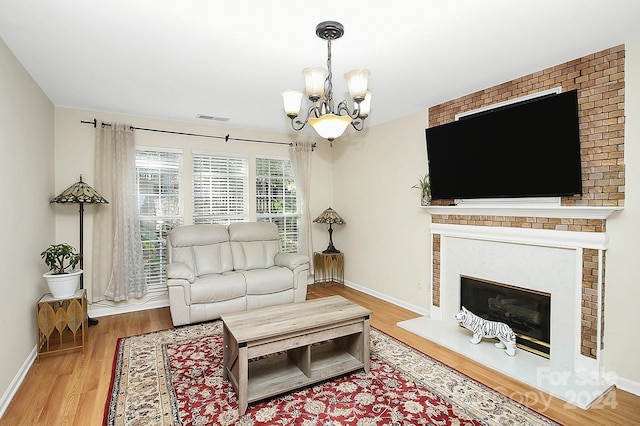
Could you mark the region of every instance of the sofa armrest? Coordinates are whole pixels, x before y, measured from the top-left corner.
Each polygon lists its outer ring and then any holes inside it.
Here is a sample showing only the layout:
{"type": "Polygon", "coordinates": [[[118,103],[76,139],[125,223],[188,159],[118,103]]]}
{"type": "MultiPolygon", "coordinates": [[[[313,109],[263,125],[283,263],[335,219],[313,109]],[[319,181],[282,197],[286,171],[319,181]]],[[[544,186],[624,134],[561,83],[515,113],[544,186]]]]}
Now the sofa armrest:
{"type": "Polygon", "coordinates": [[[166,269],[167,283],[169,291],[170,304],[172,311],[172,318],[174,314],[174,311],[182,313],[177,316],[183,316],[185,309],[188,315],[188,306],[191,305],[191,285],[195,282],[196,276],[192,269],[185,263],[174,262],[168,264],[166,269]]]}
{"type": "Polygon", "coordinates": [[[286,253],[282,252],[277,254],[274,260],[276,265],[276,266],[285,267],[291,270],[293,275],[294,302],[300,302],[306,300],[307,290],[307,280],[309,268],[309,257],[305,255],[294,253],[286,253]]]}
{"type": "Polygon", "coordinates": [[[194,283],[196,277],[194,272],[189,266],[184,263],[171,263],[167,265],[166,273],[168,282],[173,279],[181,279],[186,280],[190,283],[194,283]]]}
{"type": "Polygon", "coordinates": [[[276,266],[286,267],[292,270],[294,270],[300,266],[310,263],[308,256],[296,253],[291,253],[281,252],[276,255],[274,259],[276,266]]]}

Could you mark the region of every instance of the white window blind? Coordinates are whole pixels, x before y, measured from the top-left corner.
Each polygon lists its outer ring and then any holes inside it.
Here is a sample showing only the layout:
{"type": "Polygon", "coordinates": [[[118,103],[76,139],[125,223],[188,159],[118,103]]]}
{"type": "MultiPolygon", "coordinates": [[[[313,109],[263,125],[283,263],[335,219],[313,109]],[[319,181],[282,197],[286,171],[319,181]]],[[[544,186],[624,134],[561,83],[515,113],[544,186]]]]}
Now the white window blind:
{"type": "Polygon", "coordinates": [[[140,215],[140,223],[143,251],[145,278],[150,292],[166,292],[166,273],[167,255],[166,238],[168,233],[175,227],[183,224],[182,203],[181,172],[182,164],[182,153],[178,151],[171,151],[144,147],[136,148],[136,181],[138,189],[138,203],[140,215]]]}
{"type": "Polygon", "coordinates": [[[212,223],[227,224],[233,222],[247,221],[249,217],[248,212],[248,160],[244,158],[193,152],[193,224],[212,223]]]}
{"type": "Polygon", "coordinates": [[[266,221],[276,223],[280,231],[282,250],[289,252],[296,252],[298,248],[299,223],[300,217],[296,188],[291,167],[290,161],[285,159],[256,158],[256,205],[258,221],[266,221]]]}

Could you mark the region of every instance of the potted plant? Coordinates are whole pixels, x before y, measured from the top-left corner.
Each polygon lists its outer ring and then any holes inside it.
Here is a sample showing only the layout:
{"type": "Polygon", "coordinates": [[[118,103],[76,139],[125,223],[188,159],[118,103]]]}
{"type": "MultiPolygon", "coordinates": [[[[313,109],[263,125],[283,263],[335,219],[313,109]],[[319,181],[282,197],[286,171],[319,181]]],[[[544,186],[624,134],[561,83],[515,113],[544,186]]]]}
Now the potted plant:
{"type": "Polygon", "coordinates": [[[82,255],[75,252],[74,248],[67,243],[52,245],[47,249],[41,253],[41,257],[50,270],[42,276],[47,280],[48,287],[54,298],[64,298],[72,296],[77,290],[81,275],[83,271],[80,269],[75,269],[76,265],[80,262],[82,255]]]}
{"type": "Polygon", "coordinates": [[[427,206],[431,204],[431,190],[429,176],[427,173],[419,178],[418,183],[411,188],[421,189],[421,206],[427,206]]]}

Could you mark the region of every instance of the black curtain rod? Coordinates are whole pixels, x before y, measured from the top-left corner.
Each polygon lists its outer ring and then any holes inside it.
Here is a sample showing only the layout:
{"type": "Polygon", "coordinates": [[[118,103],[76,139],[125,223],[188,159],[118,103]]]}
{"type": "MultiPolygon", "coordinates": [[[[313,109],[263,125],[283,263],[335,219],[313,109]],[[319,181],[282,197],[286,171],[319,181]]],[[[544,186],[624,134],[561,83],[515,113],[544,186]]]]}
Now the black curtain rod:
{"type": "MultiPolygon", "coordinates": [[[[273,141],[257,140],[253,139],[233,138],[228,134],[224,136],[220,136],[200,134],[195,133],[181,132],[166,130],[147,128],[138,127],[130,126],[130,130],[137,130],[172,134],[219,139],[224,139],[226,143],[230,140],[239,141],[260,143],[275,144],[292,146],[295,144],[291,143],[273,141]]],[[[97,119],[95,118],[91,121],[85,121],[81,120],[81,124],[90,124],[97,128],[97,119]]],[[[105,127],[106,126],[110,127],[112,125],[109,123],[101,123],[101,126],[105,127]]],[[[312,152],[317,145],[313,143],[312,148],[312,152]]]]}

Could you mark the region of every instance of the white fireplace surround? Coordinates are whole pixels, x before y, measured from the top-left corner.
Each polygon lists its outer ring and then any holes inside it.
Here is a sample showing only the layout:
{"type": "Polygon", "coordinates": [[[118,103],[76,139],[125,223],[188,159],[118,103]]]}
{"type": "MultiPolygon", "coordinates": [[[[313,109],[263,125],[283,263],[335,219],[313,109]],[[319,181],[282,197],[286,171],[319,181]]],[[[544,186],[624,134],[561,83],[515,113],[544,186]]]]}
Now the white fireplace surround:
{"type": "MultiPolygon", "coordinates": [[[[596,359],[581,355],[581,314],[583,249],[598,249],[600,267],[608,242],[607,233],[547,230],[539,229],[431,223],[431,235],[440,235],[440,306],[430,305],[430,316],[404,322],[399,325],[426,338],[512,377],[582,408],[587,408],[612,386],[602,371],[600,343],[601,330],[598,328],[598,355],[596,359]],[[489,342],[472,345],[469,341],[472,333],[458,326],[454,316],[460,306],[460,275],[502,283],[551,294],[551,358],[547,359],[519,349],[514,357],[510,357],[489,342]]],[[[469,208],[432,206],[425,208],[433,214],[592,218],[604,219],[620,208],[554,207],[536,207],[530,208],[485,206],[469,208]]],[[[598,279],[598,294],[601,294],[602,275],[598,279]]],[[[599,309],[597,323],[601,328],[601,313],[599,309]]]]}

